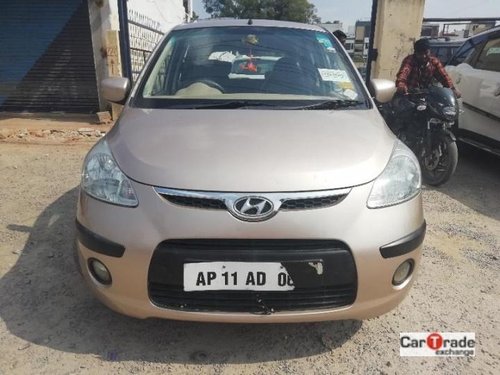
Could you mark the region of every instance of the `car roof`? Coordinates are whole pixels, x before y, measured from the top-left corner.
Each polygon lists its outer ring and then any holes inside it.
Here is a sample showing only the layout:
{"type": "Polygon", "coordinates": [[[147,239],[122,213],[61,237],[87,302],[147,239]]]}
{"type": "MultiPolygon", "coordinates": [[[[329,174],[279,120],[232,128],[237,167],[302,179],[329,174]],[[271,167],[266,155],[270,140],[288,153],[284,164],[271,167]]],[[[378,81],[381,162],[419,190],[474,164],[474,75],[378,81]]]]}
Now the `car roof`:
{"type": "Polygon", "coordinates": [[[448,40],[448,41],[441,39],[442,40],[436,39],[429,39],[429,42],[431,47],[442,46],[460,46],[467,40],[465,39],[460,39],[448,40]]]}
{"type": "MultiPolygon", "coordinates": [[[[178,30],[202,28],[215,27],[249,26],[249,19],[236,19],[224,18],[222,19],[212,19],[195,21],[191,23],[183,24],[177,26],[172,30],[178,30]]],[[[271,20],[257,19],[251,19],[251,26],[266,27],[275,27],[299,29],[326,32],[328,32],[320,26],[295,22],[271,20]]]]}
{"type": "Polygon", "coordinates": [[[478,36],[486,35],[490,33],[500,32],[500,25],[483,31],[479,33],[472,36],[470,37],[473,38],[474,38],[478,36]]]}

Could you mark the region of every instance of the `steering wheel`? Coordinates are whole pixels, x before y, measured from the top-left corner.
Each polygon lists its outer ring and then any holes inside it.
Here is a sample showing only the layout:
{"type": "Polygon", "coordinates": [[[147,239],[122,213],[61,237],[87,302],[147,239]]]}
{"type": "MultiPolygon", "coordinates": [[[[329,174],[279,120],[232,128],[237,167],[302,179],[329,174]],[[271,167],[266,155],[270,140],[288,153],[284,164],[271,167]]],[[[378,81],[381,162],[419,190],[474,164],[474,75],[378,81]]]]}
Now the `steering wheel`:
{"type": "Polygon", "coordinates": [[[193,84],[198,83],[202,83],[212,88],[216,89],[222,93],[226,92],[225,91],[223,87],[218,83],[212,80],[208,79],[199,79],[192,81],[182,87],[185,88],[193,84]]]}

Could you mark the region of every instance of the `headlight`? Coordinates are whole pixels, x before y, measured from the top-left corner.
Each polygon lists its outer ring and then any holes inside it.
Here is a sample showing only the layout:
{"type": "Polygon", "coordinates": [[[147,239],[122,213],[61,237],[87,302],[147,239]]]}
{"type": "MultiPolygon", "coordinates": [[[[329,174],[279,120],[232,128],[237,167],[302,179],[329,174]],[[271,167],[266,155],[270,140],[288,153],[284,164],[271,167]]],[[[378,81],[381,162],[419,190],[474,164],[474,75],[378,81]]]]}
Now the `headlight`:
{"type": "Polygon", "coordinates": [[[410,199],[417,195],[420,191],[421,185],[421,173],[418,161],[412,151],[399,140],[394,149],[389,162],[380,176],[374,181],[367,203],[368,208],[377,208],[384,207],[401,203],[410,199]]]}
{"type": "Polygon", "coordinates": [[[442,109],[443,115],[449,120],[454,120],[456,116],[457,112],[457,111],[455,107],[447,106],[442,109]]]}
{"type": "Polygon", "coordinates": [[[123,174],[115,162],[106,141],[103,139],[96,144],[86,157],[84,163],[82,173],[81,187],[86,193],[95,198],[103,201],[119,205],[133,207],[138,205],[137,197],[129,179],[123,174]]]}

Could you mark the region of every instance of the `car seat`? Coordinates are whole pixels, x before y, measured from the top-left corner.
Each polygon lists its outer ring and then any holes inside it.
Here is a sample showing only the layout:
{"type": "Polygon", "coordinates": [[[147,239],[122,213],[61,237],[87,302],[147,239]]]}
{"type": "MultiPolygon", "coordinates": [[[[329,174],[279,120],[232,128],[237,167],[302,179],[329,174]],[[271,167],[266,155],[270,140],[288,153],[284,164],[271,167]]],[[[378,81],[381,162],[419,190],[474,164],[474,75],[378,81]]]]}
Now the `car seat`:
{"type": "Polygon", "coordinates": [[[269,93],[304,95],[312,95],[314,87],[314,83],[309,72],[305,71],[297,60],[289,57],[283,57],[277,61],[272,71],[267,73],[265,81],[263,85],[263,91],[269,93]]]}

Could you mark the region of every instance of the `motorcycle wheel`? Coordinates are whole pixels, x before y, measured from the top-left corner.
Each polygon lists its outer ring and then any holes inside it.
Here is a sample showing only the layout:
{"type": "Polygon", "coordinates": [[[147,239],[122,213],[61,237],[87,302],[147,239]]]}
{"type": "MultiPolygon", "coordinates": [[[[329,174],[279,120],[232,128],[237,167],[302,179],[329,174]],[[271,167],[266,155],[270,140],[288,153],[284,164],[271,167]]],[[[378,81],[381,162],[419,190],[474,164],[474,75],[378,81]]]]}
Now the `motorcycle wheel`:
{"type": "Polygon", "coordinates": [[[458,149],[455,141],[445,134],[441,134],[435,141],[430,154],[426,154],[425,151],[421,153],[419,160],[421,167],[423,180],[427,185],[437,186],[441,185],[448,181],[455,171],[458,161],[458,149]]]}

